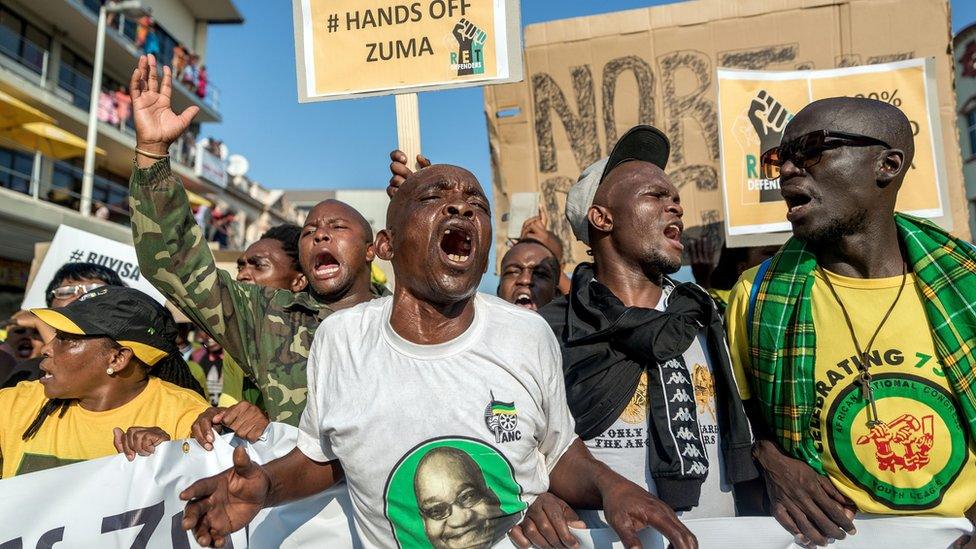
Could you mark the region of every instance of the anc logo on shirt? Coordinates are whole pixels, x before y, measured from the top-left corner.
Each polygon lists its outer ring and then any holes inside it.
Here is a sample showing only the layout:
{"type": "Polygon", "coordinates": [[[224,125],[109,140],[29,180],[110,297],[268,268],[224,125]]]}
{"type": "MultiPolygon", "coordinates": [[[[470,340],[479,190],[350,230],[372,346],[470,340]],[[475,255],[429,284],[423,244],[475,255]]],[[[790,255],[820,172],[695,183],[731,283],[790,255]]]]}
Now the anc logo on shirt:
{"type": "Polygon", "coordinates": [[[839,469],[850,480],[877,501],[895,510],[920,510],[933,508],[940,504],[944,494],[962,470],[967,456],[967,429],[962,425],[953,395],[933,382],[920,377],[902,374],[879,374],[874,377],[871,385],[876,401],[891,399],[883,408],[904,411],[895,417],[880,417],[881,424],[868,426],[870,404],[861,395],[860,385],[853,383],[839,394],[829,409],[828,446],[839,469]]]}
{"type": "Polygon", "coordinates": [[[522,489],[515,478],[513,467],[504,455],[485,442],[464,437],[430,439],[408,451],[394,467],[387,481],[384,496],[384,511],[399,547],[426,547],[443,548],[456,547],[489,548],[503,538],[520,519],[527,505],[520,499],[522,489]]]}
{"type": "Polygon", "coordinates": [[[490,400],[485,410],[485,419],[486,425],[490,431],[494,434],[496,443],[508,442],[521,439],[521,432],[516,430],[518,423],[518,415],[514,402],[504,402],[495,400],[493,393],[490,393],[490,400]]]}

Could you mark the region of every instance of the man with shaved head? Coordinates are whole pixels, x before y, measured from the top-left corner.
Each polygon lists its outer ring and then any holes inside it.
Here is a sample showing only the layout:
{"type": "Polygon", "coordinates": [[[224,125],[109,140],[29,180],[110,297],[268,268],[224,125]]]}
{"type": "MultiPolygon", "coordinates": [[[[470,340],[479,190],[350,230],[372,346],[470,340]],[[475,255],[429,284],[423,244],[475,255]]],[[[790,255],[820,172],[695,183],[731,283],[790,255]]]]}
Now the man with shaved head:
{"type": "Polygon", "coordinates": [[[789,122],[780,145],[762,153],[763,177],[778,180],[794,235],[775,256],[744,274],[731,293],[726,326],[740,390],[757,435],[753,454],[764,469],[774,517],[804,545],[821,545],[854,532],[854,514],[914,514],[976,519],[976,306],[976,250],[928,221],[894,211],[901,186],[912,184],[914,145],[910,120],[895,106],[864,98],[828,98],[810,103],[789,122]]]}
{"type": "MultiPolygon", "coordinates": [[[[628,547],[638,546],[637,531],[649,525],[664,533],[677,549],[695,548],[696,540],[665,505],[591,456],[575,433],[566,401],[558,342],[541,316],[476,290],[487,265],[492,240],[489,203],[477,179],[464,168],[435,164],[407,177],[390,200],[386,228],[376,236],[377,255],[392,263],[397,282],[393,296],[367,302],[328,317],[317,330],[308,363],[308,402],[301,423],[297,450],[263,467],[252,463],[241,449],[235,455],[235,468],[195,483],[180,495],[188,502],[183,523],[202,545],[223,543],[227,534],[246,525],[261,508],[308,496],[325,487],[341,466],[350,490],[358,533],[367,547],[419,547],[433,541],[440,547],[490,547],[505,537],[539,496],[547,491],[575,506],[606,509],[607,520],[628,547]],[[471,480],[474,462],[483,478],[471,480]],[[332,473],[321,472],[332,463],[332,473]]],[[[567,528],[559,533],[573,540],[567,528]]]]}
{"type": "Polygon", "coordinates": [[[307,287],[303,292],[299,284],[284,290],[235,281],[231,274],[219,269],[201,231],[193,219],[182,183],[170,170],[168,152],[172,143],[185,131],[198,108],[191,106],[178,116],[170,107],[171,79],[168,66],[159,77],[154,56],[142,56],[132,78],[134,118],[136,125],[136,167],[130,181],[133,238],[142,274],[197,325],[201,327],[231,355],[260,390],[270,419],[297,426],[306,402],[306,362],[313,335],[320,322],[335,311],[361,303],[384,293],[386,289],[370,285],[370,264],[374,257],[372,229],[362,215],[349,205],[331,199],[317,204],[308,214],[298,240],[298,259],[307,287]]]}
{"type": "MultiPolygon", "coordinates": [[[[575,417],[577,433],[592,454],[618,473],[655,495],[661,506],[688,518],[734,517],[736,510],[732,486],[758,476],[750,458],[751,436],[747,419],[737,393],[725,344],[722,320],[706,291],[692,283],[678,284],[668,276],[680,268],[682,255],[683,210],[679,192],[665,172],[671,146],[665,135],[653,126],[639,125],[625,132],[607,156],[585,169],[567,196],[566,216],[577,239],[590,247],[593,260],[576,266],[569,291],[540,310],[560,344],[569,407],[575,417]]],[[[519,528],[533,545],[555,545],[551,531],[577,515],[551,506],[552,513],[530,511],[529,520],[519,528]]],[[[590,527],[604,527],[609,517],[605,508],[576,506],[579,518],[590,527]]]]}
{"type": "Polygon", "coordinates": [[[549,303],[559,294],[559,284],[561,273],[558,260],[551,250],[540,241],[530,238],[522,238],[515,242],[502,258],[500,265],[499,285],[497,291],[497,296],[508,302],[532,310],[537,310],[549,303]]]}

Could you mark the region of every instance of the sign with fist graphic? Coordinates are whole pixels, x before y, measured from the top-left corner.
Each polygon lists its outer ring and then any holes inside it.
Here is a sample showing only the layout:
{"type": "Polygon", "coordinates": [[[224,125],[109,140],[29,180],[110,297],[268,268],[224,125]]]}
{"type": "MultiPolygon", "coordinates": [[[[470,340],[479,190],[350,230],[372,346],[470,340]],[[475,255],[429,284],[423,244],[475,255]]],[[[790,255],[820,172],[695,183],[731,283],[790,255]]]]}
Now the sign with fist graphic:
{"type": "Polygon", "coordinates": [[[293,0],[299,99],[303,102],[414,92],[521,80],[523,71],[519,8],[518,0],[404,0],[399,2],[386,0],[293,0]]]}

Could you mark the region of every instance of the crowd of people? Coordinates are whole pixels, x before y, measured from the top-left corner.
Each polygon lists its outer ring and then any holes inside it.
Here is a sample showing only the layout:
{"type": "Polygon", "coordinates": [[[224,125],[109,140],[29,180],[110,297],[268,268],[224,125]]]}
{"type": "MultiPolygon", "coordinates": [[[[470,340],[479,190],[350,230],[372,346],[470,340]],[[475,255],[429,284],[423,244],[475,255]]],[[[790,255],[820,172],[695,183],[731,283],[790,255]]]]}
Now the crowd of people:
{"type": "MultiPolygon", "coordinates": [[[[565,273],[563,246],[542,216],[529,219],[501,262],[497,297],[477,292],[493,244],[488,201],[478,180],[467,170],[418,158],[415,172],[400,151],[393,151],[386,228],[375,234],[361,214],[341,201],[325,200],[311,210],[303,226],[277,226],[242,253],[236,277],[218,268],[178,178],[169,170],[168,148],[188,127],[195,108],[178,115],[169,108],[169,68],[159,77],[153,57],[141,57],[131,85],[137,133],[136,164],[130,183],[133,237],[142,274],[193,322],[199,345],[155,302],[93,266],[67,265],[50,285],[48,308],[17,313],[0,357],[9,363],[0,408],[12,420],[0,425],[3,477],[120,452],[133,460],[166,440],[189,437],[212,449],[215,427],[255,441],[272,420],[299,427],[297,448],[260,466],[239,446],[231,469],[187,486],[182,524],[201,545],[223,546],[262,509],[322,492],[343,478],[351,492],[357,532],[367,546],[489,547],[507,536],[520,547],[576,547],[570,526],[611,527],[627,547],[640,546],[637,531],[653,526],[678,549],[698,546],[683,519],[771,515],[804,546],[822,546],[854,534],[857,514],[976,517],[976,248],[927,221],[895,212],[896,199],[914,154],[913,129],[900,109],[871,99],[833,98],[815,101],[795,114],[778,145],[762,153],[763,176],[779,180],[794,236],[779,249],[724,250],[715,266],[685,248],[681,195],[666,173],[671,144],[663,131],[641,124],[624,133],[607,156],[586,168],[568,194],[565,214],[575,238],[588,247],[592,259],[565,273]],[[375,257],[393,263],[394,293],[370,280],[375,257]],[[699,284],[671,278],[691,254],[699,284]]],[[[956,546],[976,548],[976,536],[962,536],[956,546]]]]}
{"type": "Polygon", "coordinates": [[[98,120],[118,127],[120,130],[124,130],[131,116],[132,100],[125,86],[120,85],[114,90],[103,89],[99,95],[97,114],[98,120]]]}

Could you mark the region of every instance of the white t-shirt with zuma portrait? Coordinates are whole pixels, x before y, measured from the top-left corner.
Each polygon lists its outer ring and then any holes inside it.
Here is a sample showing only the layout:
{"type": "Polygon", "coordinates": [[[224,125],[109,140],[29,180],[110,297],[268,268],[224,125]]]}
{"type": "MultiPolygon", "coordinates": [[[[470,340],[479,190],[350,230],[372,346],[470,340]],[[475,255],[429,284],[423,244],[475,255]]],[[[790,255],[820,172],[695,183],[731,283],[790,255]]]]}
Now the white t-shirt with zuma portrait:
{"type": "Polygon", "coordinates": [[[477,294],[473,324],[457,338],[439,345],[417,345],[402,338],[391,328],[392,297],[374,300],[331,315],[317,329],[308,361],[308,401],[301,421],[298,448],[310,458],[319,462],[338,459],[345,470],[359,535],[368,547],[488,547],[504,538],[538,494],[547,491],[550,471],[575,438],[574,423],[566,403],[559,346],[551,330],[540,316],[488,295],[477,294]]]}

